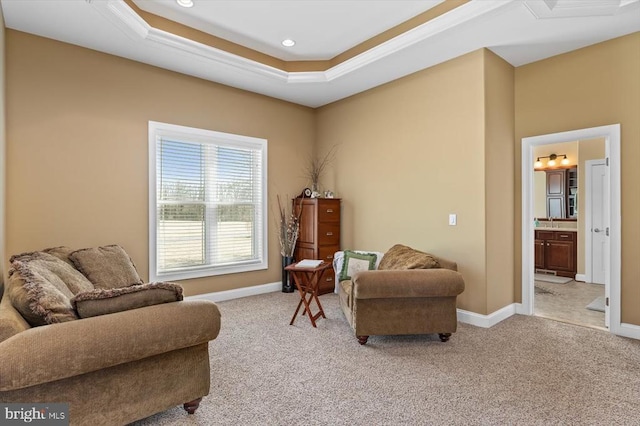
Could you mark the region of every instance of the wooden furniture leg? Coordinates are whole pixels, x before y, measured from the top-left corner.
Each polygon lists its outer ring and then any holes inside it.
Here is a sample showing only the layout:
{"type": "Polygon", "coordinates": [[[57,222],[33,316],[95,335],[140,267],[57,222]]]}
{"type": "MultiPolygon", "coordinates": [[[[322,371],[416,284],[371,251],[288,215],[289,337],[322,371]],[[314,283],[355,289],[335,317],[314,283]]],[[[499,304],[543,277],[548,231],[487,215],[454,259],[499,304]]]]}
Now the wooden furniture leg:
{"type": "Polygon", "coordinates": [[[183,406],[185,410],[186,410],[188,414],[194,414],[198,407],[202,399],[203,398],[199,398],[192,401],[184,403],[183,406]]]}
{"type": "Polygon", "coordinates": [[[360,345],[365,345],[367,343],[369,336],[356,336],[360,345]]]}
{"type": "Polygon", "coordinates": [[[449,339],[451,335],[451,333],[439,333],[439,337],[442,342],[447,342],[449,339]]]}
{"type": "Polygon", "coordinates": [[[293,278],[295,284],[300,294],[300,300],[293,316],[290,322],[292,326],[296,318],[302,305],[304,305],[302,316],[307,314],[314,328],[317,328],[315,320],[321,316],[322,318],[326,318],[323,308],[318,298],[317,290],[319,281],[324,274],[324,270],[318,271],[297,271],[293,270],[290,274],[293,278]],[[311,303],[314,299],[319,309],[319,311],[314,315],[311,311],[311,303]]]}

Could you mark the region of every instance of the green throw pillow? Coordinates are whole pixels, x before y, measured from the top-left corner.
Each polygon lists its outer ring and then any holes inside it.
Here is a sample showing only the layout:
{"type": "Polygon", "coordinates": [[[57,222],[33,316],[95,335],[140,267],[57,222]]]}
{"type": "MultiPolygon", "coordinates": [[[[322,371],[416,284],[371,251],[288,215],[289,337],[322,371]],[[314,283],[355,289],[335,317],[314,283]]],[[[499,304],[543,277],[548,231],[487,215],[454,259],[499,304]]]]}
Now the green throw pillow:
{"type": "Polygon", "coordinates": [[[373,253],[359,253],[345,249],[344,254],[344,261],[339,276],[339,281],[350,280],[355,273],[365,270],[371,270],[375,269],[377,255],[373,253]]]}

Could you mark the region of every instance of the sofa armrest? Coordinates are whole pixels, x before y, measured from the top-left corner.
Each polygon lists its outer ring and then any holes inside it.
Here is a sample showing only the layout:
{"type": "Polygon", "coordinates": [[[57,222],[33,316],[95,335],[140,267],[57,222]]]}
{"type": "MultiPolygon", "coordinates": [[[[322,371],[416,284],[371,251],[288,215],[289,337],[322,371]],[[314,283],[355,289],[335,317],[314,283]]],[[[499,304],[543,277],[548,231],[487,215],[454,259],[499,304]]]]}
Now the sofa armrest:
{"type": "Polygon", "coordinates": [[[214,302],[199,300],[168,303],[56,324],[35,327],[15,335],[0,343],[0,391],[13,390],[75,376],[183,348],[205,343],[217,337],[221,322],[219,309],[214,302]]]}
{"type": "Polygon", "coordinates": [[[436,256],[441,268],[446,269],[457,271],[457,263],[453,261],[446,259],[445,258],[436,256]]]}
{"type": "Polygon", "coordinates": [[[352,277],[354,299],[396,298],[433,297],[445,297],[456,296],[464,291],[464,281],[460,273],[447,269],[413,269],[411,270],[385,270],[363,271],[356,274],[352,277]]]}

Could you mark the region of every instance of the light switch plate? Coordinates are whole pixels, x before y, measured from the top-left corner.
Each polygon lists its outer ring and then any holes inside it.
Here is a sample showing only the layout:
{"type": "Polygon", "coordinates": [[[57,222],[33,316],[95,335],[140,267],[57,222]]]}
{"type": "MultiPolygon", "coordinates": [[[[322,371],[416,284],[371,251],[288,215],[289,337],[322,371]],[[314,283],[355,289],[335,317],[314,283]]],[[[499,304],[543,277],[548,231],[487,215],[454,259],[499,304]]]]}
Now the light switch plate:
{"type": "Polygon", "coordinates": [[[457,214],[449,214],[449,225],[452,226],[456,226],[457,224],[457,214]]]}

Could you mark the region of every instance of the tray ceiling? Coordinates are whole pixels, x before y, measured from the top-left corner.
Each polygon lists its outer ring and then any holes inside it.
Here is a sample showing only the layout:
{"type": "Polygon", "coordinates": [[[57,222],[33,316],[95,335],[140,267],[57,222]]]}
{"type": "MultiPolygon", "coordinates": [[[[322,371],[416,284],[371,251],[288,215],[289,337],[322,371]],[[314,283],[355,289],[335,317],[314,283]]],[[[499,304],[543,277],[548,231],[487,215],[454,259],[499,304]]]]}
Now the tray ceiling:
{"type": "Polygon", "coordinates": [[[121,0],[0,0],[6,27],[58,40],[311,107],[318,107],[484,47],[488,48],[516,67],[522,65],[634,32],[640,31],[640,0],[458,0],[454,9],[439,15],[433,12],[447,5],[440,0],[404,1],[218,1],[194,0],[194,8],[180,9],[173,0],[137,0],[131,3],[121,0]],[[251,56],[199,38],[192,38],[164,29],[161,22],[172,22],[184,28],[193,28],[202,34],[220,39],[257,53],[251,56]],[[292,38],[298,43],[288,50],[279,44],[283,38],[292,38]],[[344,52],[359,47],[366,46],[346,57],[344,52]],[[434,15],[427,20],[417,20],[430,13],[434,15]]]}

